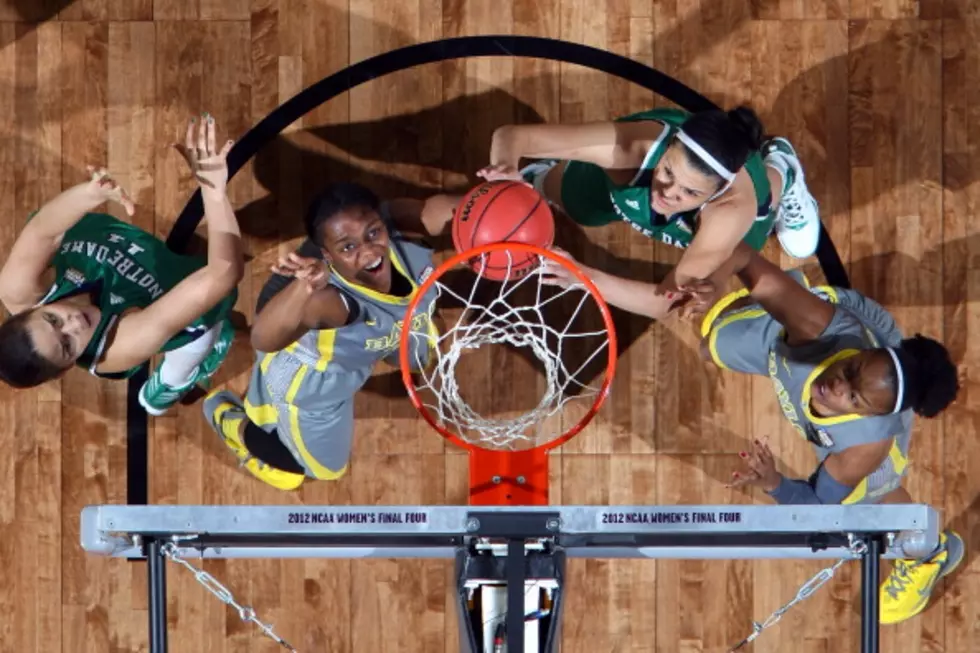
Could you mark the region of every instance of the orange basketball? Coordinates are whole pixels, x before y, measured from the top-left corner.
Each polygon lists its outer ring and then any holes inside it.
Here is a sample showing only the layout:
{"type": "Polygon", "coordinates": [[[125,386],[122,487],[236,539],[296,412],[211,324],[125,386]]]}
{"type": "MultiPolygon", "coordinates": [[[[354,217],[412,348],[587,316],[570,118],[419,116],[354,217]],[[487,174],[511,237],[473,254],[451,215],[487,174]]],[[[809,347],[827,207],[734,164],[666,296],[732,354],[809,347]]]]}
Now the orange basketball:
{"type": "MultiPolygon", "coordinates": [[[[453,242],[458,253],[475,247],[496,242],[518,242],[547,248],[553,244],[555,229],[554,218],[548,203],[542,195],[525,183],[507,180],[481,184],[464,196],[455,211],[452,227],[453,242]]],[[[482,276],[499,281],[521,278],[533,270],[539,263],[537,256],[523,252],[494,252],[489,255],[482,276]]],[[[481,271],[482,261],[474,258],[469,265],[477,272],[481,271]]]]}

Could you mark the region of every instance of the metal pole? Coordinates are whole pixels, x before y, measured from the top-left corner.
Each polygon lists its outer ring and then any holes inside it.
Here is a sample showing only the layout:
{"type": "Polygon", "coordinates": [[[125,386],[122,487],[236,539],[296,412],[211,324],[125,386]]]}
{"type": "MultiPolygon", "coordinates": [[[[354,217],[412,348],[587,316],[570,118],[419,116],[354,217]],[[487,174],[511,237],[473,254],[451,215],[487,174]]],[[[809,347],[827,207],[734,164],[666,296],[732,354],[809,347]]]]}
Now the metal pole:
{"type": "Polygon", "coordinates": [[[861,639],[861,653],[879,653],[879,608],[880,560],[882,553],[882,542],[880,537],[869,537],[865,540],[868,549],[861,561],[862,580],[861,585],[862,620],[861,639]]]}
{"type": "Polygon", "coordinates": [[[508,552],[506,564],[507,598],[506,631],[507,653],[525,653],[525,630],[524,626],[525,606],[525,584],[526,576],[525,541],[518,539],[510,539],[508,543],[508,552]]]}
{"type": "Polygon", "coordinates": [[[149,653],[167,653],[167,621],[166,562],[161,550],[162,546],[160,541],[154,538],[147,541],[147,559],[149,614],[149,653]]]}

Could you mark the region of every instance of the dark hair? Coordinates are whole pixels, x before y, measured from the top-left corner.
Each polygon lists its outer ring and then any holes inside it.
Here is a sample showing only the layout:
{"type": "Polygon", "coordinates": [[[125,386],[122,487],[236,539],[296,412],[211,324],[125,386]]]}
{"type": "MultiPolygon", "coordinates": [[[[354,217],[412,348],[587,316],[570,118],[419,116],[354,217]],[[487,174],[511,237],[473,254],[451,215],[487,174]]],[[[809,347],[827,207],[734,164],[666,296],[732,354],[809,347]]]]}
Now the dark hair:
{"type": "MultiPolygon", "coordinates": [[[[719,109],[694,113],[684,122],[681,128],[685,134],[700,146],[730,172],[737,173],[745,164],[751,153],[761,150],[765,136],[764,128],[756,112],[747,106],[741,106],[726,112],[719,109]]],[[[720,177],[720,175],[703,160],[682,143],[678,141],[691,165],[707,176],[720,177]]]]}
{"type": "MultiPolygon", "coordinates": [[[[913,338],[904,339],[895,351],[903,372],[904,384],[904,393],[901,410],[911,408],[916,414],[928,418],[935,417],[949,406],[956,398],[960,387],[957,370],[946,347],[937,341],[917,333],[913,338]]],[[[892,377],[891,382],[893,386],[898,379],[892,377]]]]}
{"type": "Polygon", "coordinates": [[[33,311],[24,311],[7,319],[0,327],[0,378],[9,385],[18,388],[26,388],[38,386],[59,376],[65,368],[60,367],[38,354],[27,328],[27,321],[33,311]]]}
{"type": "Polygon", "coordinates": [[[379,210],[380,202],[378,198],[370,189],[355,183],[340,182],[330,185],[316,196],[312,201],[307,211],[304,221],[307,234],[310,239],[319,246],[322,246],[322,228],[325,223],[343,211],[355,207],[361,207],[370,209],[375,211],[379,210]]]}

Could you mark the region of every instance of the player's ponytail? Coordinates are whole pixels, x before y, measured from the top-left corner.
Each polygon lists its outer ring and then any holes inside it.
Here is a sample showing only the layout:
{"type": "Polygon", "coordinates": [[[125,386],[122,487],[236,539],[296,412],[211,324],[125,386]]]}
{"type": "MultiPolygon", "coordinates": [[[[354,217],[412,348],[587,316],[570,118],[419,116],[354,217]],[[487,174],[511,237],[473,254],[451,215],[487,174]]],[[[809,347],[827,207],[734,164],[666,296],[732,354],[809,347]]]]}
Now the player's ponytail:
{"type": "Polygon", "coordinates": [[[319,246],[323,247],[322,234],[322,226],[333,217],[350,208],[361,207],[376,211],[380,209],[380,200],[371,190],[359,184],[344,182],[338,182],[328,186],[313,199],[308,208],[304,221],[307,234],[310,239],[319,246]]]}
{"type": "Polygon", "coordinates": [[[918,334],[911,338],[903,340],[898,347],[886,349],[892,359],[895,374],[891,382],[896,391],[896,413],[911,408],[916,414],[928,418],[935,417],[948,407],[956,398],[960,387],[956,368],[945,346],[935,340],[918,334]]]}
{"type": "Polygon", "coordinates": [[[743,105],[731,110],[727,112],[727,116],[734,129],[740,133],[742,138],[749,149],[749,153],[761,150],[765,137],[765,129],[760,119],[754,110],[749,107],[743,105]]]}
{"type": "Polygon", "coordinates": [[[37,386],[58,377],[64,370],[46,359],[37,352],[27,327],[27,321],[32,311],[25,311],[7,319],[0,327],[0,380],[15,388],[28,388],[37,386]]]}
{"type": "Polygon", "coordinates": [[[751,154],[760,150],[764,144],[765,130],[756,112],[747,106],[740,106],[726,112],[719,109],[693,113],[683,124],[677,136],[689,161],[700,173],[722,179],[722,185],[730,182],[747,161],[751,154]]]}

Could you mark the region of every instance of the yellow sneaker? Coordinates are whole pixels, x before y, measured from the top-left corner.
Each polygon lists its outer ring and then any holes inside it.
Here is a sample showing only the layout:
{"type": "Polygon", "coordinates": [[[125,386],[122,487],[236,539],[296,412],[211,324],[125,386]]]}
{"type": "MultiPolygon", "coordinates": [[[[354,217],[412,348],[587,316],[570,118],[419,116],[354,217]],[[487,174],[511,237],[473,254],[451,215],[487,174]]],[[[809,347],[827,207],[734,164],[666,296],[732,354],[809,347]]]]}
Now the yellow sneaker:
{"type": "Polygon", "coordinates": [[[228,391],[217,391],[208,395],[203,403],[203,410],[212,427],[221,437],[223,442],[234,454],[244,468],[259,480],[280,490],[290,491],[299,488],[305,479],[303,475],[276,469],[254,457],[245,446],[240,434],[242,424],[247,417],[238,397],[228,391]]]}
{"type": "Polygon", "coordinates": [[[895,560],[891,574],[882,585],[880,592],[880,624],[897,624],[921,613],[928,604],[933,590],[940,579],[952,573],[963,559],[965,549],[963,540],[956,532],[949,530],[941,533],[939,550],[928,558],[920,560],[895,560]]]}

